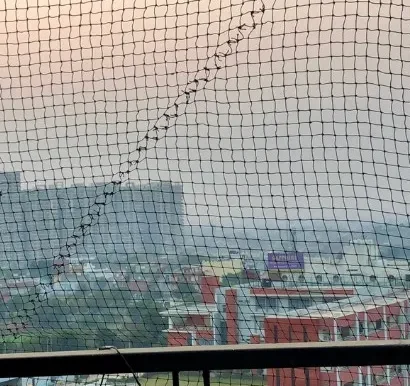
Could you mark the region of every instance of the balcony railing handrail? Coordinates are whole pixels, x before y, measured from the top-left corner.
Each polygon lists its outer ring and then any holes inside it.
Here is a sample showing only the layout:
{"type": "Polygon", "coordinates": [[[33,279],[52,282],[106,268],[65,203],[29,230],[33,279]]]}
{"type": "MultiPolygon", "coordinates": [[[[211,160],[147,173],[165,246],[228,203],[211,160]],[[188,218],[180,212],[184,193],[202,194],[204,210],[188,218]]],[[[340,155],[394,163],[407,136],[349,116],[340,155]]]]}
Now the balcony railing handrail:
{"type": "Polygon", "coordinates": [[[6,354],[0,355],[0,377],[26,377],[72,375],[109,374],[129,373],[131,368],[135,373],[150,372],[171,372],[245,369],[315,367],[360,366],[385,365],[400,365],[406,363],[410,357],[410,340],[391,340],[385,341],[312,342],[277,344],[257,344],[214,346],[174,347],[139,349],[114,349],[36,353],[6,354]]]}

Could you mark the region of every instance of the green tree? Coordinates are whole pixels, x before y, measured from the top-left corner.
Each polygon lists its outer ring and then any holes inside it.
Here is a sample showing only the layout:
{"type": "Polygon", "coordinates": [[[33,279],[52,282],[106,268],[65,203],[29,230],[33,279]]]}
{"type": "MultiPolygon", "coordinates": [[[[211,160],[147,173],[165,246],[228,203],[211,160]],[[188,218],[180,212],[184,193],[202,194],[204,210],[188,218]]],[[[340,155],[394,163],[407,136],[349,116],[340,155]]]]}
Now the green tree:
{"type": "Polygon", "coordinates": [[[21,334],[4,336],[0,343],[0,351],[3,353],[17,352],[32,351],[45,351],[46,347],[45,346],[46,340],[39,334],[35,334],[23,333],[21,334]]]}
{"type": "Polygon", "coordinates": [[[201,296],[196,289],[193,284],[186,282],[180,282],[177,287],[176,296],[181,299],[185,302],[197,302],[201,300],[201,296]]]}
{"type": "Polygon", "coordinates": [[[36,312],[36,319],[32,319],[31,324],[42,329],[61,332],[57,338],[53,338],[53,344],[61,350],[62,348],[71,349],[81,342],[73,340],[77,334],[83,342],[87,340],[87,347],[93,348],[105,345],[114,345],[118,347],[134,346],[141,347],[146,347],[164,344],[164,333],[162,332],[165,328],[164,320],[160,314],[162,310],[160,306],[147,295],[140,302],[133,299],[130,291],[117,289],[92,291],[78,291],[70,296],[49,298],[36,312]]]}
{"type": "Polygon", "coordinates": [[[144,347],[148,347],[160,345],[165,345],[165,335],[163,331],[166,327],[166,324],[164,319],[160,313],[163,309],[155,302],[149,299],[145,299],[137,303],[138,317],[130,332],[131,341],[134,346],[144,347]]]}

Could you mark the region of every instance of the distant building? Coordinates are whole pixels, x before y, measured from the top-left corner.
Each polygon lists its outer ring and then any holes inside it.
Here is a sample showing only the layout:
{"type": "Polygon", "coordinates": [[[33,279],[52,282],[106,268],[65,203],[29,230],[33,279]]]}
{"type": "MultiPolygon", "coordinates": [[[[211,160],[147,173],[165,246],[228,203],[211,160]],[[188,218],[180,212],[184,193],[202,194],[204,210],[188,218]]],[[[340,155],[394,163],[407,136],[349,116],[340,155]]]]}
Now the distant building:
{"type": "Polygon", "coordinates": [[[24,199],[21,195],[20,180],[20,174],[17,172],[4,172],[0,174],[0,260],[7,261],[8,268],[13,269],[23,269],[27,267],[27,262],[24,255],[29,239],[28,231],[24,216],[24,199]]]}
{"type": "Polygon", "coordinates": [[[202,270],[206,276],[216,276],[220,278],[224,276],[232,274],[232,275],[236,275],[241,273],[244,269],[243,262],[240,258],[230,258],[222,260],[216,259],[206,261],[202,263],[202,270]]]}
{"type": "Polygon", "coordinates": [[[203,276],[203,270],[201,266],[194,266],[184,265],[179,267],[171,273],[167,275],[169,284],[172,287],[177,287],[181,283],[189,283],[195,286],[199,285],[200,282],[203,276]]]}
{"type": "Polygon", "coordinates": [[[168,320],[169,326],[167,330],[168,344],[173,345],[231,344],[255,343],[264,341],[264,323],[266,316],[281,312],[290,311],[336,300],[343,299],[356,293],[355,289],[338,287],[332,288],[317,288],[313,291],[306,287],[294,289],[272,288],[264,288],[256,283],[249,285],[241,285],[230,287],[220,287],[218,277],[205,276],[201,284],[202,302],[193,305],[177,304],[162,313],[168,320]]]}
{"type": "MultiPolygon", "coordinates": [[[[184,209],[182,185],[169,182],[160,182],[144,185],[126,184],[120,190],[104,208],[104,212],[90,231],[78,245],[77,252],[69,264],[78,264],[98,259],[99,262],[137,262],[137,256],[162,255],[177,256],[178,246],[182,244],[184,215],[184,209]]],[[[29,268],[31,262],[48,261],[50,266],[55,265],[52,260],[73,234],[75,229],[81,225],[81,220],[88,212],[95,199],[103,190],[103,185],[65,187],[61,185],[39,189],[20,190],[20,174],[16,172],[0,173],[0,260],[6,261],[10,269],[20,271],[29,268]]]]}
{"type": "MultiPolygon", "coordinates": [[[[383,287],[388,288],[395,287],[410,288],[410,268],[408,260],[398,259],[385,259],[381,256],[378,245],[372,240],[357,239],[352,241],[344,247],[343,252],[336,255],[323,255],[313,256],[305,255],[303,258],[303,265],[291,265],[295,262],[289,260],[284,266],[268,267],[269,275],[272,280],[282,282],[284,286],[315,285],[326,286],[336,286],[341,285],[383,287]]],[[[295,253],[287,253],[293,260],[295,253]]],[[[267,260],[269,253],[265,253],[265,260],[267,260]]]]}

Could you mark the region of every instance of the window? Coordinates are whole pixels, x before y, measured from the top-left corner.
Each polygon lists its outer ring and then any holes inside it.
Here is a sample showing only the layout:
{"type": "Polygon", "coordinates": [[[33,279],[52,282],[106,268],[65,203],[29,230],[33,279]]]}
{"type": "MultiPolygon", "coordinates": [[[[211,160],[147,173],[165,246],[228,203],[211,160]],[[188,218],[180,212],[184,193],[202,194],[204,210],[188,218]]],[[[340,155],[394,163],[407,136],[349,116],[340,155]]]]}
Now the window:
{"type": "Polygon", "coordinates": [[[333,278],[333,283],[336,284],[340,283],[340,276],[338,275],[334,275],[333,278]]]}
{"type": "Polygon", "coordinates": [[[359,333],[360,335],[364,335],[365,333],[365,326],[363,321],[359,321],[359,333]]]}
{"type": "Polygon", "coordinates": [[[344,327],[340,327],[339,331],[342,340],[354,340],[354,332],[352,328],[348,326],[344,327]]]}
{"type": "Polygon", "coordinates": [[[275,308],[276,310],[277,306],[277,299],[275,298],[271,298],[271,297],[267,299],[267,307],[270,308],[275,308]]]}
{"type": "Polygon", "coordinates": [[[277,298],[267,297],[258,297],[257,300],[257,307],[260,309],[276,309],[277,307],[277,298]]]}
{"type": "Polygon", "coordinates": [[[306,281],[305,277],[303,276],[305,275],[299,275],[298,277],[298,281],[302,283],[305,283],[306,281]]]}
{"type": "Polygon", "coordinates": [[[267,298],[261,297],[257,297],[256,300],[256,307],[259,309],[264,309],[265,307],[265,299],[267,298]]]}
{"type": "Polygon", "coordinates": [[[322,275],[316,275],[316,279],[317,283],[322,283],[322,275]]]}
{"type": "Polygon", "coordinates": [[[311,306],[311,299],[307,298],[292,298],[294,299],[289,299],[289,305],[290,309],[297,309],[306,308],[311,306]]]}
{"type": "Polygon", "coordinates": [[[287,275],[283,275],[281,276],[282,280],[283,281],[288,281],[288,276],[287,275]]]}
{"type": "Polygon", "coordinates": [[[387,318],[387,327],[389,328],[397,325],[398,321],[398,316],[396,315],[392,315],[387,318]]]}
{"type": "Polygon", "coordinates": [[[391,286],[395,286],[397,282],[396,278],[394,276],[390,275],[388,278],[389,282],[391,286]]]}
{"type": "Polygon", "coordinates": [[[384,320],[380,319],[379,320],[371,322],[368,323],[368,324],[369,333],[376,332],[374,331],[381,330],[383,326],[383,321],[384,320]]]}
{"type": "Polygon", "coordinates": [[[352,275],[353,283],[356,284],[363,284],[364,279],[363,275],[352,275]]]}
{"type": "Polygon", "coordinates": [[[331,341],[331,335],[329,330],[325,329],[319,331],[319,341],[324,342],[331,341]]]}

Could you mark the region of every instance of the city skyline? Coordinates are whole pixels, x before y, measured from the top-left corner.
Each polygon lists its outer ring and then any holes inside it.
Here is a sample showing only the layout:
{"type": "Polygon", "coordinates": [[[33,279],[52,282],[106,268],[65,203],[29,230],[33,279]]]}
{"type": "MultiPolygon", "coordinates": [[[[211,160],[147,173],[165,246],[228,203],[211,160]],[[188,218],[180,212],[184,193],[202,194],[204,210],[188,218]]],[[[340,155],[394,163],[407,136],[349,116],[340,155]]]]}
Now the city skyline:
{"type": "Polygon", "coordinates": [[[111,3],[53,4],[17,8],[6,1],[0,11],[8,29],[0,30],[0,47],[4,48],[0,63],[1,85],[0,130],[7,138],[0,147],[0,154],[6,170],[22,170],[27,183],[64,181],[69,184],[109,182],[163,112],[241,22],[248,23],[251,6],[264,6],[264,16],[251,34],[237,45],[235,53],[227,57],[225,65],[196,97],[176,123],[128,177],[138,182],[167,179],[184,185],[187,214],[192,224],[229,223],[255,219],[259,221],[295,221],[306,218],[390,222],[404,222],[410,212],[406,198],[410,191],[407,134],[410,94],[404,85],[410,78],[408,35],[407,5],[359,2],[261,2],[221,1],[180,3],[146,2],[140,6],[127,1],[111,3]]]}

